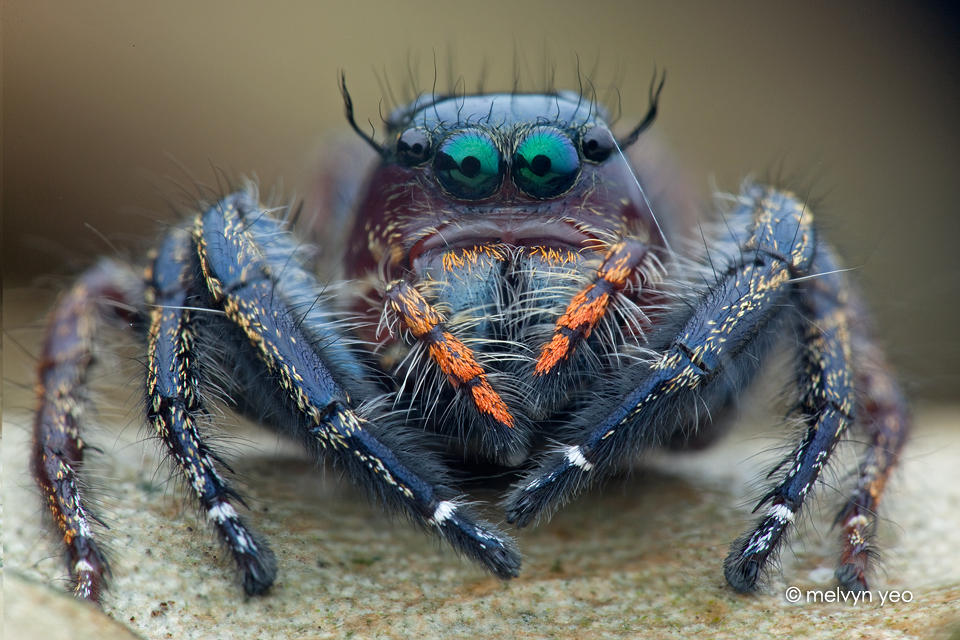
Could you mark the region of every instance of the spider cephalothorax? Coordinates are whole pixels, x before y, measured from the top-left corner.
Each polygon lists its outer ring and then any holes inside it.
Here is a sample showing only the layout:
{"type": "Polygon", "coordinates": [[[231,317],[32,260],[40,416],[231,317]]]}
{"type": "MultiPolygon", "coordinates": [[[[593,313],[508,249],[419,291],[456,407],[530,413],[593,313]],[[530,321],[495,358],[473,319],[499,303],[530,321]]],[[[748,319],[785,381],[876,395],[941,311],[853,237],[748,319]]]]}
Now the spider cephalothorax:
{"type": "Polygon", "coordinates": [[[385,161],[371,176],[368,189],[359,206],[347,263],[352,275],[360,275],[389,253],[388,264],[423,271],[416,259],[432,249],[501,240],[507,245],[561,247],[579,251],[599,239],[608,240],[641,233],[648,240],[653,224],[637,179],[620,154],[614,138],[597,107],[574,95],[494,94],[421,100],[391,117],[387,137],[392,145],[383,149],[385,161]]]}
{"type": "MultiPolygon", "coordinates": [[[[277,571],[271,550],[239,516],[232,491],[200,427],[208,417],[204,388],[213,375],[236,410],[301,439],[318,457],[329,459],[382,504],[432,531],[503,579],[517,575],[520,561],[510,539],[463,502],[444,468],[465,458],[517,468],[522,475],[503,501],[508,521],[521,526],[547,514],[654,445],[699,446],[718,431],[708,418],[732,404],[761,368],[772,344],[785,335],[796,347],[797,416],[806,428],[760,505],[767,508],[755,528],[734,544],[725,564],[726,579],[736,590],[753,590],[843,434],[859,424],[869,443],[852,494],[837,518],[845,539],[836,578],[847,588],[865,589],[876,506],[909,430],[903,399],[862,320],[863,309],[803,202],[789,192],[750,183],[711,217],[693,223],[665,196],[652,199],[624,152],[652,122],[662,81],[641,124],[618,141],[597,104],[573,93],[421,97],[389,118],[385,143],[362,135],[381,157],[357,199],[339,286],[330,287],[331,274],[313,274],[310,247],[294,239],[289,219],[263,207],[252,187],[204,205],[194,219],[166,234],[144,276],[107,260],[83,274],[54,310],[40,368],[40,405],[36,418],[33,469],[66,545],[78,595],[98,600],[105,571],[76,474],[84,453],[79,409],[99,320],[121,313],[142,329],[147,348],[146,419],[237,562],[247,593],[264,593],[277,571]]],[[[320,228],[317,241],[341,234],[320,228]]],[[[343,87],[349,121],[354,127],[351,102],[343,87]]]]}
{"type": "MultiPolygon", "coordinates": [[[[383,163],[370,176],[349,240],[347,270],[353,279],[374,273],[386,286],[388,321],[410,330],[415,347],[401,367],[404,379],[432,378],[431,371],[420,367],[422,349],[450,383],[445,394],[442,384],[427,384],[419,412],[446,415],[440,429],[497,460],[520,464],[530,452],[533,420],[549,417],[576,387],[571,379],[555,380],[581,340],[588,337],[616,293],[631,285],[639,302],[641,283],[658,275],[658,254],[665,242],[639,184],[597,106],[573,94],[499,94],[421,99],[390,118],[383,163]],[[606,251],[618,244],[619,273],[599,282],[607,297],[574,306],[567,331],[551,342],[547,333],[574,296],[588,285],[606,251]],[[541,358],[531,357],[536,347],[545,349],[541,358]],[[450,412],[438,409],[452,404],[460,410],[450,412]]],[[[623,339],[591,346],[573,368],[585,376],[594,370],[583,356],[596,363],[622,349],[623,339]]],[[[642,334],[643,313],[638,309],[626,320],[626,329],[642,334]]],[[[399,394],[397,403],[411,408],[417,393],[399,394]]]]}

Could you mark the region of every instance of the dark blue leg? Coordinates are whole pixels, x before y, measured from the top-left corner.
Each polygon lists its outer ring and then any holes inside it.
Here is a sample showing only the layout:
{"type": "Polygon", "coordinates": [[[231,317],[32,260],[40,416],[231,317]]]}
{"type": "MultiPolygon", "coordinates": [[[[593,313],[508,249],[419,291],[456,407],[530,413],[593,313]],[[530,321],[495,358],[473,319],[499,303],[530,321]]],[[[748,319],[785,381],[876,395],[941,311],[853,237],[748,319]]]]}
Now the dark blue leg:
{"type": "Polygon", "coordinates": [[[743,238],[739,254],[717,274],[717,281],[676,329],[665,329],[651,339],[654,345],[661,341],[661,355],[656,361],[632,366],[613,387],[626,390],[583,411],[576,420],[574,442],[544,459],[510,494],[506,501],[508,520],[522,526],[559,506],[592,482],[610,474],[644,448],[664,442],[682,425],[692,423],[701,407],[710,408],[753,375],[766,348],[782,323],[775,322],[791,304],[795,288],[790,279],[807,273],[815,252],[812,217],[797,199],[777,191],[754,187],[742,196],[742,204],[729,216],[733,230],[743,238]]]}
{"type": "MultiPolygon", "coordinates": [[[[511,540],[489,525],[475,520],[468,507],[458,501],[456,493],[445,485],[441,466],[429,452],[402,441],[401,433],[387,434],[357,403],[337,379],[323,349],[314,348],[315,338],[294,311],[277,283],[281,278],[276,263],[270,262],[257,242],[257,220],[264,220],[262,210],[249,194],[238,193],[223,200],[198,218],[194,233],[203,278],[212,300],[244,337],[245,349],[255,354],[261,368],[267,372],[263,382],[277,385],[283,407],[274,411],[275,416],[297,416],[288,429],[299,434],[313,450],[339,464],[352,480],[386,505],[410,517],[415,522],[437,532],[453,546],[504,579],[517,575],[520,560],[511,540]]],[[[249,394],[265,402],[263,390],[250,389],[249,394]]],[[[294,271],[299,268],[295,259],[282,268],[294,271]]],[[[313,283],[314,292],[321,288],[313,283]]]]}
{"type": "Polygon", "coordinates": [[[784,465],[786,470],[778,484],[760,501],[755,511],[768,504],[766,513],[753,530],[734,543],[724,565],[726,579],[737,591],[749,591],[754,588],[769,558],[775,554],[789,525],[795,520],[807,495],[811,490],[839,440],[854,420],[855,403],[847,288],[843,274],[836,271],[832,262],[823,260],[819,254],[812,267],[812,274],[823,274],[801,282],[796,297],[801,316],[800,363],[797,382],[800,393],[798,410],[807,427],[804,437],[784,465]]]}
{"type": "Polygon", "coordinates": [[[163,441],[172,459],[187,481],[222,540],[231,552],[241,572],[245,592],[251,595],[264,593],[273,583],[276,573],[275,558],[268,546],[246,527],[230,500],[239,498],[217,471],[214,456],[198,431],[198,421],[207,416],[200,395],[201,368],[196,348],[197,330],[188,290],[192,281],[194,262],[189,232],[179,229],[168,235],[148,274],[147,301],[151,306],[149,321],[147,367],[147,419],[156,436],[163,441]]]}

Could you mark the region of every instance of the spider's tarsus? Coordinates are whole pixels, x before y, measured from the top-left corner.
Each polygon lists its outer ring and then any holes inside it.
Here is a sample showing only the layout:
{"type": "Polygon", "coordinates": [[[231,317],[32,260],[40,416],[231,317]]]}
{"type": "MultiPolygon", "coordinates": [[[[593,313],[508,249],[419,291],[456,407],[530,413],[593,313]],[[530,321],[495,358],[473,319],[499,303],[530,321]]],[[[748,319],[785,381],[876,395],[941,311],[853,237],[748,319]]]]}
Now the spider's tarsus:
{"type": "Polygon", "coordinates": [[[729,585],[739,593],[752,593],[756,590],[762,566],[766,558],[755,555],[744,555],[743,549],[748,539],[744,538],[734,543],[733,548],[724,562],[724,575],[729,585]]]}
{"type": "Polygon", "coordinates": [[[869,591],[868,583],[864,575],[863,566],[853,563],[846,563],[841,565],[836,569],[835,578],[842,589],[856,593],[869,591]]]}
{"type": "Polygon", "coordinates": [[[257,545],[258,553],[237,558],[237,562],[242,574],[242,582],[244,590],[247,595],[254,596],[265,594],[274,583],[277,573],[277,564],[274,552],[265,544],[260,541],[257,545]]]}
{"type": "Polygon", "coordinates": [[[511,495],[506,504],[506,514],[507,522],[521,528],[528,526],[540,511],[542,507],[538,507],[528,494],[523,494],[518,496],[511,495]]]}
{"type": "Polygon", "coordinates": [[[731,545],[731,549],[724,563],[724,574],[729,585],[737,591],[743,593],[755,591],[760,580],[771,558],[776,558],[789,523],[793,522],[793,515],[787,516],[781,504],[778,508],[771,509],[770,513],[759,522],[753,531],[739,538],[731,545]]]}
{"type": "Polygon", "coordinates": [[[107,578],[110,574],[109,567],[98,546],[92,539],[87,539],[85,544],[80,544],[79,558],[73,566],[75,577],[74,592],[77,597],[96,603],[100,602],[101,595],[107,584],[107,578]]]}
{"type": "Polygon", "coordinates": [[[521,557],[512,539],[500,533],[491,525],[482,521],[475,524],[463,518],[457,516],[444,523],[443,527],[445,538],[456,548],[482,564],[495,575],[504,580],[518,577],[521,565],[521,557]]]}
{"type": "Polygon", "coordinates": [[[525,477],[510,493],[503,504],[508,522],[520,528],[527,526],[536,519],[550,514],[571,495],[576,494],[586,481],[586,472],[583,468],[569,462],[566,454],[556,454],[553,463],[549,459],[536,471],[525,477]]]}

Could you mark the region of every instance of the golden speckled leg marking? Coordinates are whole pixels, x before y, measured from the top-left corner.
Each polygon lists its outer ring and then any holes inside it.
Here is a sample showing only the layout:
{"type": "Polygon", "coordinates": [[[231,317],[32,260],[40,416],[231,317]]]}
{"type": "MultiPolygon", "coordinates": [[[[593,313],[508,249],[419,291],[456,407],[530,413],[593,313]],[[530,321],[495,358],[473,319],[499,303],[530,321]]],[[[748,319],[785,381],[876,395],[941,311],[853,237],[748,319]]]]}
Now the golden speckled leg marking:
{"type": "Polygon", "coordinates": [[[197,218],[194,237],[206,289],[255,354],[279,388],[279,400],[298,422],[287,427],[304,438],[313,450],[335,460],[353,481],[388,506],[409,516],[414,521],[439,534],[456,549],[485,565],[490,571],[503,578],[516,576],[520,560],[511,540],[489,524],[475,520],[468,505],[462,505],[444,481],[442,466],[428,450],[406,451],[406,446],[391,448],[383,438],[391,436],[357,410],[347,390],[342,387],[292,311],[274,281],[274,275],[252,230],[264,214],[262,208],[247,194],[239,193],[225,199],[197,218]]]}

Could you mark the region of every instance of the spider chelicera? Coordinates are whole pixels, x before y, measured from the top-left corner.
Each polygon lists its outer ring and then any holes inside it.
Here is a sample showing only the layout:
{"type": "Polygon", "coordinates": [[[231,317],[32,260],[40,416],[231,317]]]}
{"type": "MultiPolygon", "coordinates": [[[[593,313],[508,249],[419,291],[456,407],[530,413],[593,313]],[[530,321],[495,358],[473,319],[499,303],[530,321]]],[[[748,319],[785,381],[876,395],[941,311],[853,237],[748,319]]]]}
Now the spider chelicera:
{"type": "Polygon", "coordinates": [[[167,233],[144,271],[106,259],[81,275],[52,311],[41,362],[32,469],[65,545],[77,596],[99,601],[107,572],[78,477],[86,446],[80,431],[85,383],[99,326],[120,316],[141,333],[146,344],[146,420],[236,562],[247,594],[263,594],[275,580],[277,566],[269,546],[238,513],[239,498],[222,474],[223,464],[204,439],[206,385],[214,379],[235,410],[302,440],[318,458],[331,461],[389,510],[403,514],[502,578],[517,576],[521,560],[510,538],[466,504],[446,468],[462,461],[515,468],[519,478],[502,501],[507,521],[522,527],[546,515],[652,446],[701,446],[721,431],[709,417],[729,406],[754,378],[778,340],[796,348],[796,415],[805,427],[791,454],[774,471],[756,526],[734,543],[723,567],[727,580],[738,592],[754,589],[839,441],[856,426],[868,442],[850,495],[837,518],[843,537],[836,578],[847,589],[866,590],[876,507],[909,431],[905,402],[867,328],[865,310],[829,247],[819,237],[810,208],[789,191],[751,183],[719,202],[714,216],[693,221],[631,165],[627,154],[655,118],[662,81],[651,86],[651,105],[644,120],[623,138],[615,138],[598,103],[574,93],[423,95],[391,115],[383,143],[358,129],[345,83],[341,85],[349,122],[380,159],[350,205],[353,213],[340,272],[316,274],[314,248],[338,230],[314,224],[310,243],[296,239],[291,210],[265,208],[251,186],[196,208],[201,213],[167,233]]]}

